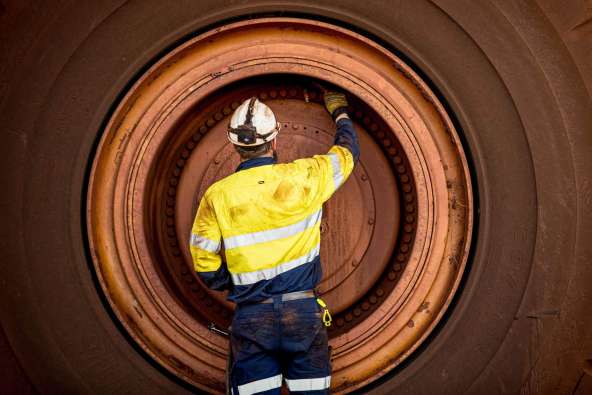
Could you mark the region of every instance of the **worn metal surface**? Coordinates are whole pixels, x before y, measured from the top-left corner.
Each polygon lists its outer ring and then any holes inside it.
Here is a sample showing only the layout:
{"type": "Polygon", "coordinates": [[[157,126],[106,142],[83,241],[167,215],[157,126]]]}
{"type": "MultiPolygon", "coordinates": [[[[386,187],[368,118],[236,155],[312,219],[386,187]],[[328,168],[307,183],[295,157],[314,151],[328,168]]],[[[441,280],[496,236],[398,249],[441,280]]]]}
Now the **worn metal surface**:
{"type": "Polygon", "coordinates": [[[360,35],[327,24],[299,19],[275,18],[235,23],[197,37],[166,56],[139,80],[122,101],[106,128],[94,163],[88,195],[88,224],[94,263],[102,286],[118,317],[133,338],[164,367],[203,390],[222,391],[228,341],[206,329],[210,320],[224,326],[233,309],[220,296],[204,289],[193,274],[186,245],[197,200],[211,182],[230,173],[238,162],[223,136],[227,119],[240,100],[254,93],[271,106],[284,126],[279,142],[280,158],[286,160],[327,150],[331,143],[332,124],[319,102],[319,94],[308,86],[306,77],[327,80],[352,95],[352,113],[360,133],[363,154],[359,166],[347,184],[327,206],[323,227],[322,259],[326,275],[320,287],[337,314],[330,342],[333,349],[333,390],[346,393],[380,377],[403,360],[425,339],[450,302],[465,266],[472,228],[472,195],[466,160],[453,126],[434,94],[400,59],[360,35]]]}

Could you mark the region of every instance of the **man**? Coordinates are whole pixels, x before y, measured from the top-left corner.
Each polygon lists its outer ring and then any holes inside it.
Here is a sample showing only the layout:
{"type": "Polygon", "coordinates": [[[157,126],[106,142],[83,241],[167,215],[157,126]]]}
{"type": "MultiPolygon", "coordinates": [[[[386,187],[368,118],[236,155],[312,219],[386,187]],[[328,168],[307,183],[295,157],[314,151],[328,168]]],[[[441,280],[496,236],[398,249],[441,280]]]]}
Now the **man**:
{"type": "Polygon", "coordinates": [[[314,289],[322,277],[320,261],[320,226],[323,204],[347,179],[359,157],[358,138],[346,111],[347,103],[345,94],[324,91],[325,106],[337,124],[337,130],[333,146],[326,155],[319,155],[285,164],[276,164],[276,139],[280,126],[270,108],[255,98],[248,99],[237,108],[230,120],[228,136],[242,160],[235,173],[211,185],[202,198],[193,225],[190,246],[196,272],[207,286],[218,290],[229,289],[229,299],[237,305],[231,328],[232,363],[230,377],[233,394],[279,394],[283,377],[291,393],[306,394],[321,394],[329,392],[331,371],[325,324],[330,325],[330,318],[323,302],[315,297],[314,289]],[[222,243],[224,247],[225,264],[219,254],[222,243]]]}

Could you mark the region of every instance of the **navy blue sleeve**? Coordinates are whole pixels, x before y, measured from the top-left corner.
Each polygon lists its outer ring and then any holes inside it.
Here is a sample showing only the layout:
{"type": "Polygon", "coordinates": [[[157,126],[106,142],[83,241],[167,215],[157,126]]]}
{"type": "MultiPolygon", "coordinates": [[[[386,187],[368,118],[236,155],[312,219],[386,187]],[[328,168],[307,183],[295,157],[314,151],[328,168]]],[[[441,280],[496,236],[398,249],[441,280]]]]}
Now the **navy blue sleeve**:
{"type": "Polygon", "coordinates": [[[358,161],[360,153],[360,149],[359,144],[358,137],[352,122],[349,118],[342,118],[337,121],[337,130],[334,141],[334,145],[338,145],[347,148],[351,152],[354,159],[354,164],[358,161]]]}
{"type": "Polygon", "coordinates": [[[228,290],[232,288],[232,283],[230,275],[225,262],[222,263],[217,271],[203,272],[197,272],[199,276],[206,286],[211,289],[219,291],[228,290]]]}

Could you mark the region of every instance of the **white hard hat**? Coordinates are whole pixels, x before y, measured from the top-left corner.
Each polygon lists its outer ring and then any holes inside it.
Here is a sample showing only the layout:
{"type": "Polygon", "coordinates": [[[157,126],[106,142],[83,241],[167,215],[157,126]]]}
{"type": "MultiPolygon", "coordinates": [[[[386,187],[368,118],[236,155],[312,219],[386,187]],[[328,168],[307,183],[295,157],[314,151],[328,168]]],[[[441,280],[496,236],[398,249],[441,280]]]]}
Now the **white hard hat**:
{"type": "Polygon", "coordinates": [[[276,121],[275,116],[270,108],[255,97],[246,100],[236,109],[231,118],[227,134],[229,141],[234,144],[240,146],[257,146],[273,140],[277,135],[281,125],[276,121]]]}

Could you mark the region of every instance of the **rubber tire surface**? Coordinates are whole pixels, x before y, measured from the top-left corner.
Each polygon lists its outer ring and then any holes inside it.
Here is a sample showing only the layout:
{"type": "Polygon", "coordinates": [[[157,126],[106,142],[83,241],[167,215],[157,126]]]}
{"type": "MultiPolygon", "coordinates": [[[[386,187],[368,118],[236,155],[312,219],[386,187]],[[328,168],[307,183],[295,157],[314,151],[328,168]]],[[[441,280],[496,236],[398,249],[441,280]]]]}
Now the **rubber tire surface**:
{"type": "Polygon", "coordinates": [[[3,392],[84,393],[188,393],[192,391],[148,359],[121,331],[96,285],[86,243],[85,222],[86,179],[103,123],[127,86],[161,54],[197,32],[231,19],[274,14],[319,17],[370,34],[414,63],[441,94],[456,117],[470,155],[479,207],[472,261],[452,310],[423,348],[403,365],[367,388],[376,393],[553,393],[583,392],[590,384],[582,369],[592,352],[590,301],[592,216],[592,103],[592,61],[586,51],[592,36],[589,23],[592,11],[576,0],[558,6],[553,3],[446,1],[381,2],[339,1],[181,1],[173,3],[155,1],[47,2],[36,4],[13,0],[0,5],[0,124],[2,128],[2,214],[0,311],[6,342],[4,363],[8,365],[3,392]]]}

